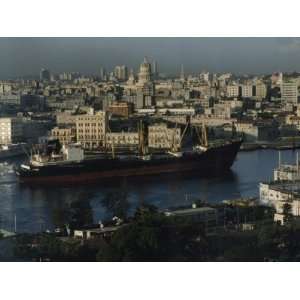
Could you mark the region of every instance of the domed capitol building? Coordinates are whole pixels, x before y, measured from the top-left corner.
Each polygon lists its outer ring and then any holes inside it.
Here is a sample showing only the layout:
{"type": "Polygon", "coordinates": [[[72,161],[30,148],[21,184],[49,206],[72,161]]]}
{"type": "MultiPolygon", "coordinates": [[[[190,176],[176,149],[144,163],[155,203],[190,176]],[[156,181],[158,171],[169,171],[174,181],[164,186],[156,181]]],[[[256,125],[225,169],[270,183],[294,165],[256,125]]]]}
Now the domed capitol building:
{"type": "Polygon", "coordinates": [[[151,64],[148,62],[146,56],[140,66],[140,70],[138,74],[138,81],[137,85],[140,86],[145,86],[143,85],[152,81],[151,64]]]}

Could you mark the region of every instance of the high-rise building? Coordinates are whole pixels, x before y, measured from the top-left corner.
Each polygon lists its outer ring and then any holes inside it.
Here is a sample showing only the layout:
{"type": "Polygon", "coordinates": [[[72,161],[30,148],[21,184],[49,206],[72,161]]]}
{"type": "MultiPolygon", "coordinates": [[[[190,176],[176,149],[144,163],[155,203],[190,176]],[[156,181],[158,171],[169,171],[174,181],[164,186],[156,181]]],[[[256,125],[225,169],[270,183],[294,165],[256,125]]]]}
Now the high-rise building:
{"type": "Polygon", "coordinates": [[[182,63],[181,65],[180,78],[180,80],[184,81],[185,79],[184,67],[182,63]]]}
{"type": "Polygon", "coordinates": [[[261,81],[257,81],[255,87],[255,96],[257,100],[261,100],[265,98],[267,94],[267,88],[265,83],[261,81]]]}
{"type": "Polygon", "coordinates": [[[135,107],[138,108],[151,107],[154,103],[155,86],[152,80],[151,64],[148,62],[146,58],[144,58],[144,62],[140,65],[140,69],[138,75],[138,81],[136,85],[137,88],[136,93],[136,98],[135,107]]]}
{"type": "Polygon", "coordinates": [[[251,98],[253,95],[253,85],[251,84],[244,84],[241,86],[242,96],[244,98],[251,98]]]}
{"type": "Polygon", "coordinates": [[[105,68],[101,67],[100,70],[100,80],[105,81],[106,79],[106,72],[105,68]]]}
{"type": "Polygon", "coordinates": [[[292,81],[286,81],[281,84],[281,97],[284,102],[291,104],[297,104],[298,102],[298,87],[296,82],[292,81]]]}
{"type": "Polygon", "coordinates": [[[145,57],[143,62],[140,66],[140,68],[138,76],[138,84],[139,86],[143,86],[144,84],[152,81],[152,78],[151,65],[147,60],[147,58],[145,57]]]}
{"type": "Polygon", "coordinates": [[[51,77],[50,71],[46,69],[42,68],[40,72],[40,80],[43,81],[50,81],[51,77]]]}
{"type": "Polygon", "coordinates": [[[156,61],[154,60],[152,64],[152,71],[154,79],[157,79],[158,77],[158,66],[156,61]]]}
{"type": "Polygon", "coordinates": [[[120,66],[116,66],[114,70],[114,76],[119,80],[124,81],[128,79],[128,70],[126,66],[124,65],[120,66]]]}

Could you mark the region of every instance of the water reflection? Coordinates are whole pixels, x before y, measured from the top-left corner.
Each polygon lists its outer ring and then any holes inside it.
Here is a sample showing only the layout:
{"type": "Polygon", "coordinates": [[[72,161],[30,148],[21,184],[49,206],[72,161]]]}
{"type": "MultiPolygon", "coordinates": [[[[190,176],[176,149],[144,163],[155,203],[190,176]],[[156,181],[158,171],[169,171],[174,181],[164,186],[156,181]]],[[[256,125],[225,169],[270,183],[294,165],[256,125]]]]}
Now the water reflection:
{"type": "MultiPolygon", "coordinates": [[[[14,227],[14,215],[17,214],[18,229],[24,231],[38,231],[62,226],[70,220],[70,208],[74,202],[81,209],[85,209],[89,218],[96,222],[118,215],[129,215],[133,213],[136,207],[145,204],[152,204],[161,208],[190,204],[197,200],[218,202],[227,199],[249,196],[258,195],[258,183],[263,180],[269,180],[272,176],[272,171],[278,162],[278,151],[262,150],[263,151],[243,152],[239,153],[236,161],[231,171],[220,177],[203,178],[196,173],[192,174],[178,174],[170,176],[156,176],[145,178],[121,179],[110,181],[102,181],[95,185],[48,187],[32,187],[18,184],[14,174],[1,170],[2,174],[0,181],[0,217],[1,227],[12,231],[14,227]]],[[[288,162],[294,162],[297,152],[289,151],[282,151],[282,160],[288,162]]],[[[8,169],[12,168],[11,161],[8,165],[8,169]]]]}

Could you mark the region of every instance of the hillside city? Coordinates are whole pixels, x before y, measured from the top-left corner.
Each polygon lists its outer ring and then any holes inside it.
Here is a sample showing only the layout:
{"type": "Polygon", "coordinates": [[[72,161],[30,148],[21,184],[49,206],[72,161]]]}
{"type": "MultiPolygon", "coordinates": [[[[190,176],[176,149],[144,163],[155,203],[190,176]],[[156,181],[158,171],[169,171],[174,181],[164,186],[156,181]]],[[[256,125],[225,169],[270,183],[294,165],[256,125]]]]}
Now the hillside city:
{"type": "Polygon", "coordinates": [[[57,75],[45,68],[41,69],[39,79],[26,79],[2,80],[0,84],[0,144],[3,149],[12,145],[20,145],[30,158],[42,143],[58,140],[62,146],[79,145],[88,154],[107,152],[113,153],[139,149],[142,137],[139,131],[142,121],[148,123],[147,146],[158,153],[163,149],[177,153],[183,143],[186,147],[189,143],[184,134],[187,121],[193,127],[203,130],[201,134],[195,130],[202,143],[206,137],[211,142],[241,137],[242,141],[241,151],[260,149],[275,149],[279,151],[278,165],[271,180],[259,183],[259,199],[237,199],[218,204],[210,204],[197,201],[190,207],[180,207],[162,214],[153,206],[138,208],[133,219],[127,218],[123,210],[115,207],[125,196],[121,193],[107,200],[106,205],[116,210],[116,218],[111,222],[88,227],[92,222],[90,207],[78,203],[71,207],[72,216],[65,232],[57,231],[60,239],[51,240],[50,236],[20,236],[16,250],[17,257],[27,260],[47,259],[52,260],[154,260],[160,259],[183,260],[298,260],[300,253],[300,230],[296,225],[300,216],[300,191],[297,184],[300,179],[298,156],[295,164],[282,164],[280,150],[300,148],[300,72],[286,73],[278,72],[262,75],[239,75],[231,73],[220,74],[203,71],[198,74],[186,74],[183,65],[179,66],[178,74],[167,76],[160,72],[158,63],[145,58],[136,72],[124,65],[117,66],[111,71],[100,68],[99,73],[92,76],[83,75],[78,72],[65,72],[57,75]],[[158,251],[151,243],[151,238],[145,242],[146,251],[138,244],[139,238],[150,232],[139,232],[147,226],[165,228],[157,236],[151,232],[167,252],[158,251]],[[77,243],[73,253],[67,246],[79,240],[88,241],[83,250],[77,243]],[[95,235],[102,237],[100,245],[95,246],[91,241],[95,235]],[[293,245],[285,236],[294,234],[296,238],[293,245]],[[240,237],[248,246],[240,250],[240,237]],[[180,236],[178,240],[170,241],[172,234],[180,236]],[[41,247],[37,253],[31,254],[34,247],[41,247]],[[172,242],[178,251],[173,253],[171,247],[172,242]],[[222,244],[221,248],[214,248],[216,242],[222,244]],[[243,237],[237,236],[237,232],[244,232],[243,237]],[[186,224],[184,218],[191,218],[186,224]],[[68,240],[72,231],[72,241],[68,240]],[[266,244],[266,235],[270,244],[266,244]],[[186,234],[185,240],[180,239],[186,234]]]}

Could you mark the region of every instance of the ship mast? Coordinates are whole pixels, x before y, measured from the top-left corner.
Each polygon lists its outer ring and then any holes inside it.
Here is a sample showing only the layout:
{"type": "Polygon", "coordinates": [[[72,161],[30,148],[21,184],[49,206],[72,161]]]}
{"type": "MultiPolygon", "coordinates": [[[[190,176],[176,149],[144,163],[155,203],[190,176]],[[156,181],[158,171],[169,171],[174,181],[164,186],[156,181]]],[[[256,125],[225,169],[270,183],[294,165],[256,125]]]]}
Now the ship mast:
{"type": "Polygon", "coordinates": [[[189,123],[190,122],[187,122],[183,132],[180,138],[180,143],[179,144],[181,149],[182,142],[188,127],[189,123]]]}
{"type": "Polygon", "coordinates": [[[141,119],[138,127],[139,137],[139,147],[138,152],[139,150],[139,155],[143,156],[147,154],[147,149],[145,143],[145,128],[143,123],[141,119]]]}
{"type": "Polygon", "coordinates": [[[204,147],[208,147],[208,141],[207,134],[207,130],[205,125],[203,121],[202,126],[202,139],[203,145],[204,147]]]}

